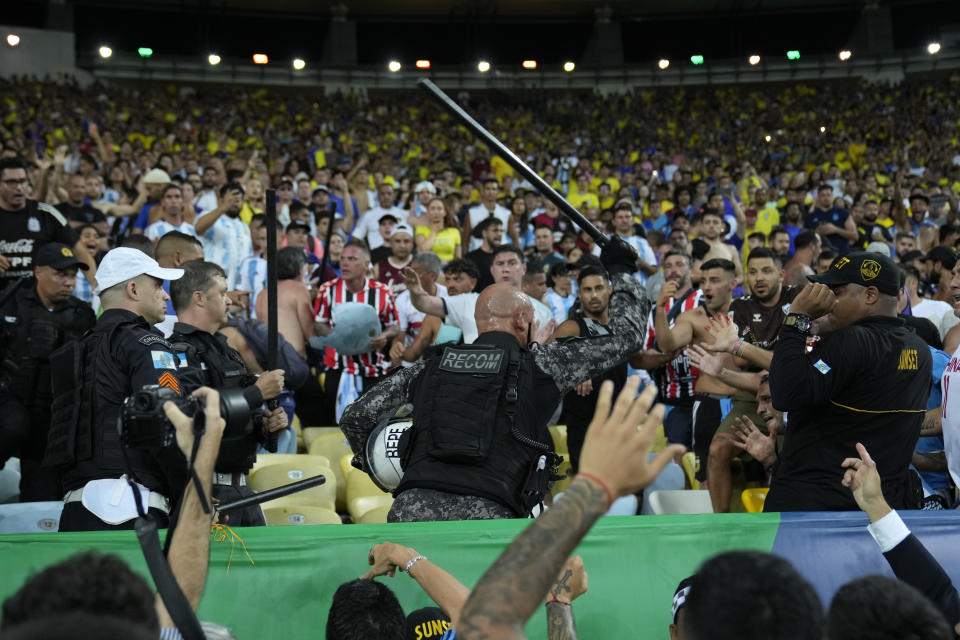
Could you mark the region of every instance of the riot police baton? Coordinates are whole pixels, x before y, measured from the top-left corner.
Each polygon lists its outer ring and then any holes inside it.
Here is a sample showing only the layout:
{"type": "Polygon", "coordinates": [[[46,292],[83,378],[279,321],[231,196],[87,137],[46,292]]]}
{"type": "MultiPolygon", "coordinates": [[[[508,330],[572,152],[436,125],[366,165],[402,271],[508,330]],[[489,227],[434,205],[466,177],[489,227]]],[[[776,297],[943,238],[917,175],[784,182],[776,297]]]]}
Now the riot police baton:
{"type": "Polygon", "coordinates": [[[530,167],[525,163],[512,151],[472,117],[429,79],[423,78],[417,84],[434,98],[439,104],[462,123],[475,135],[496,151],[507,163],[527,179],[535,188],[552,202],[575,224],[589,235],[601,248],[605,248],[610,242],[609,238],[592,224],[588,219],[548,184],[530,167]]]}
{"type": "MultiPolygon", "coordinates": [[[[272,189],[266,189],[266,208],[265,212],[267,232],[267,346],[267,371],[271,371],[276,368],[278,352],[278,287],[277,264],[277,232],[276,191],[272,189]]],[[[273,398],[268,401],[268,406],[271,410],[279,407],[279,398],[273,398]]]]}
{"type": "Polygon", "coordinates": [[[217,507],[217,511],[221,513],[228,513],[252,506],[314,487],[319,486],[325,483],[325,476],[321,474],[303,480],[279,487],[254,494],[226,504],[222,504],[217,507]]]}

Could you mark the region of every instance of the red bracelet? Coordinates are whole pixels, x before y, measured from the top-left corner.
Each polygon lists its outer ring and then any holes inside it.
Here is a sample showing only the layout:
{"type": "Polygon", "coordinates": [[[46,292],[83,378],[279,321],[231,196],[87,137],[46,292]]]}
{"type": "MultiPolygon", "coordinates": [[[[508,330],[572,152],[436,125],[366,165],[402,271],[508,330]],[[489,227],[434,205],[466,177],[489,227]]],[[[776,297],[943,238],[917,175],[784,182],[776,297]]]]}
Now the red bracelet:
{"type": "Polygon", "coordinates": [[[589,473],[584,472],[580,472],[576,475],[588,478],[600,486],[604,491],[608,499],[608,508],[613,505],[614,499],[613,494],[606,484],[594,475],[589,473]]]}

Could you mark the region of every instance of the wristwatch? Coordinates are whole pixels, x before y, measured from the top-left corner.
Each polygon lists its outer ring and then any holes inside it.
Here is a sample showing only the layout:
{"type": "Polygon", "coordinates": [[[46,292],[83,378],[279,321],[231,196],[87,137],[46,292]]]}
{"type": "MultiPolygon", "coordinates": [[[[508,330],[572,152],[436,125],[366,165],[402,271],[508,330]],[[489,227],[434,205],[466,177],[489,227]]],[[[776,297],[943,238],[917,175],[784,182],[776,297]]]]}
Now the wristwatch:
{"type": "Polygon", "coordinates": [[[792,327],[802,333],[809,333],[812,322],[812,318],[806,315],[794,313],[790,313],[785,317],[784,325],[792,327]]]}

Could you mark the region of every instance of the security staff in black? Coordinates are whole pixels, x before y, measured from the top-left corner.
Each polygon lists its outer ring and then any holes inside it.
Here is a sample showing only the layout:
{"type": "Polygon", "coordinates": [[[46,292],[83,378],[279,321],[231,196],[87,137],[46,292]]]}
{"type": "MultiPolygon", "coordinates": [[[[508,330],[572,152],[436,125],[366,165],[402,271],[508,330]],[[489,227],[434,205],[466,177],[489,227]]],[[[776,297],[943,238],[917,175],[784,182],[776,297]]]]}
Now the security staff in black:
{"type": "MultiPolygon", "coordinates": [[[[183,265],[184,277],[171,282],[170,292],[173,305],[179,319],[170,338],[178,356],[182,383],[186,394],[204,385],[219,390],[240,388],[251,412],[251,420],[241,426],[227,415],[228,425],[222,441],[213,479],[213,497],[221,503],[227,503],[253,494],[248,485],[248,474],[256,459],[257,446],[262,445],[267,451],[276,452],[279,432],[287,426],[284,409],[260,410],[263,402],[280,394],[284,383],[283,370],[268,372],[258,378],[249,374],[241,355],[227,344],[227,338],[218,331],[227,321],[228,304],[226,274],[220,266],[212,262],[192,261],[183,265]]],[[[266,524],[260,505],[256,505],[237,513],[223,514],[223,522],[235,526],[262,526],[266,524]]]]}
{"type": "Polygon", "coordinates": [[[528,350],[533,311],[530,301],[515,288],[503,283],[488,286],[477,300],[475,315],[480,335],[472,345],[444,348],[437,356],[401,370],[372,388],[346,409],[339,423],[355,453],[354,464],[364,468],[366,438],[376,425],[407,401],[414,404],[413,424],[401,443],[404,473],[388,518],[391,522],[526,517],[548,489],[554,455],[547,424],[563,395],[582,381],[610,368],[640,349],[650,305],[637,281],[629,275],[636,261],[635,253],[615,243],[613,252],[605,252],[604,263],[619,265],[610,300],[610,332],[607,336],[562,339],[528,350]]]}
{"type": "Polygon", "coordinates": [[[764,507],[765,511],[858,510],[850,490],[842,486],[840,463],[847,457],[858,457],[855,445],[860,441],[876,460],[885,498],[894,509],[919,508],[922,492],[918,478],[909,468],[929,395],[932,360],[928,346],[897,317],[898,268],[890,259],[878,254],[857,252],[838,258],[824,274],[807,277],[816,284],[807,285],[793,301],[776,344],[770,369],[770,386],[774,408],[789,412],[789,425],[764,507]],[[805,347],[812,321],[816,319],[825,338],[808,354],[805,347]]]}
{"type": "Polygon", "coordinates": [[[137,514],[132,492],[125,478],[129,473],[138,485],[143,500],[160,527],[167,526],[173,500],[180,497],[186,478],[186,459],[176,446],[153,450],[124,447],[121,443],[119,425],[123,400],[146,386],[155,385],[182,394],[176,353],[153,324],[163,320],[168,298],[162,287],[164,280],[180,278],[182,270],[161,268],[151,257],[133,248],[116,248],[107,253],[97,271],[97,288],[104,310],[93,329],[80,340],[62,347],[51,356],[52,420],[44,464],[58,466],[66,495],[60,522],[60,531],[131,529],[137,514]]]}
{"type": "Polygon", "coordinates": [[[96,318],[90,305],[72,296],[76,281],[78,269],[87,270],[87,266],[79,261],[68,246],[60,243],[50,243],[40,248],[35,259],[34,278],[16,281],[16,290],[4,297],[0,314],[3,318],[1,339],[3,359],[0,369],[0,467],[11,456],[19,456],[21,471],[20,498],[21,502],[61,500],[63,495],[55,470],[41,467],[46,446],[51,414],[50,354],[67,342],[77,340],[96,323],[96,318]]]}

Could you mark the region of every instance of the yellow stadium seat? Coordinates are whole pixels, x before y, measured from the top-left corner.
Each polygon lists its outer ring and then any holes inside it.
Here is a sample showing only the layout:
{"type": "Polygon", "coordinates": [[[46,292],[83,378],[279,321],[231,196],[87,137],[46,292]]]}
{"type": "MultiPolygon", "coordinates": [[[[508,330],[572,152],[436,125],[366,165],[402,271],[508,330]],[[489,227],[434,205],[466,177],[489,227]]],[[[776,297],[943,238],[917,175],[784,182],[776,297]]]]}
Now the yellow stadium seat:
{"type": "Polygon", "coordinates": [[[347,509],[355,523],[360,520],[371,509],[384,506],[388,507],[392,505],[393,499],[392,495],[382,491],[377,487],[366,473],[351,473],[347,479],[346,493],[347,497],[347,509]]]}
{"type": "Polygon", "coordinates": [[[345,479],[349,477],[351,473],[358,470],[351,465],[352,457],[354,457],[352,453],[342,455],[339,464],[341,474],[345,479]]]}
{"type": "Polygon", "coordinates": [[[567,440],[567,429],[566,425],[555,425],[549,427],[550,434],[553,440],[555,451],[568,451],[567,440]]]}
{"type": "Polygon", "coordinates": [[[337,483],[336,476],[326,459],[305,455],[299,456],[300,460],[269,465],[259,468],[250,475],[250,488],[258,492],[282,486],[318,475],[323,475],[327,478],[324,484],[264,503],[262,508],[285,505],[302,505],[319,507],[335,510],[337,483]]]}
{"type": "Polygon", "coordinates": [[[552,495],[556,495],[567,490],[572,480],[571,471],[570,453],[564,449],[563,451],[556,451],[557,455],[562,456],[563,460],[558,468],[557,475],[562,476],[562,479],[555,482],[551,490],[552,495]]]}
{"type": "Polygon", "coordinates": [[[335,511],[320,507],[303,505],[264,507],[263,510],[267,526],[292,526],[312,524],[342,524],[341,518],[335,511]]]}
{"type": "MultiPolygon", "coordinates": [[[[263,467],[275,464],[301,461],[307,454],[258,454],[257,458],[251,470],[251,474],[263,467]]],[[[312,459],[330,466],[329,459],[317,460],[323,456],[313,456],[312,459]]]]}
{"type": "Polygon", "coordinates": [[[651,445],[651,452],[656,453],[664,450],[668,443],[662,423],[657,429],[655,436],[651,445]]]}
{"type": "Polygon", "coordinates": [[[763,505],[768,492],[770,488],[749,488],[742,491],[741,495],[741,499],[748,513],[759,513],[763,511],[763,505]]]}
{"type": "Polygon", "coordinates": [[[327,433],[331,433],[340,431],[338,427],[334,426],[312,426],[303,428],[303,435],[304,447],[308,448],[314,439],[319,436],[327,433]]]}
{"type": "Polygon", "coordinates": [[[294,413],[292,424],[291,426],[294,428],[297,438],[298,451],[305,450],[305,442],[304,442],[300,418],[294,413]]]}
{"type": "Polygon", "coordinates": [[[357,524],[382,524],[387,522],[387,519],[390,507],[385,505],[372,508],[362,515],[359,519],[354,522],[357,524]]]}
{"type": "Polygon", "coordinates": [[[692,490],[698,490],[700,486],[699,481],[695,478],[698,464],[695,454],[691,451],[684,454],[681,460],[681,464],[692,490]]]}
{"type": "Polygon", "coordinates": [[[337,463],[333,470],[337,477],[338,490],[337,495],[337,508],[342,511],[346,509],[346,496],[345,491],[346,479],[340,467],[339,462],[342,457],[348,453],[353,454],[343,433],[337,428],[333,431],[318,435],[308,444],[308,454],[324,456],[329,460],[337,463]]]}

